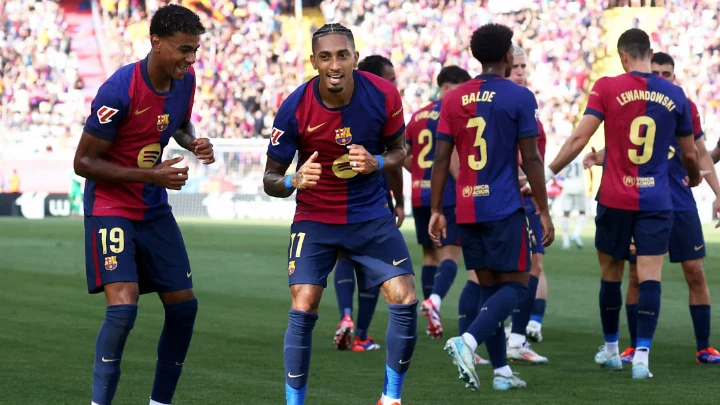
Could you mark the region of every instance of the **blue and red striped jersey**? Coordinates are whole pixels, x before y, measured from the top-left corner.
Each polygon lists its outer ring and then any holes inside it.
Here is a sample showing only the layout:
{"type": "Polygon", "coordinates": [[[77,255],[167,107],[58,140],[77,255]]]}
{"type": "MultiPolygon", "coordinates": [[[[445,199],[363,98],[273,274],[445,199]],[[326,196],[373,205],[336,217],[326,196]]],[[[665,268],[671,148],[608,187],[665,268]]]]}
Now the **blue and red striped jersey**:
{"type": "MultiPolygon", "coordinates": [[[[673,137],[671,142],[670,151],[668,157],[670,160],[668,164],[670,188],[672,199],[673,211],[697,211],[696,203],[691,189],[686,186],[683,182],[687,174],[680,157],[677,139],[673,137]]],[[[704,134],[701,123],[699,112],[695,103],[688,99],[692,118],[693,133],[695,140],[702,138],[704,134]]]]}
{"type": "MultiPolygon", "coordinates": [[[[412,161],[411,165],[412,207],[426,207],[431,205],[430,183],[436,143],[437,128],[442,104],[442,100],[437,100],[415,112],[412,116],[406,130],[406,143],[411,146],[412,161]]],[[[443,206],[454,206],[456,202],[454,177],[449,176],[445,188],[443,200],[443,206]]]]}
{"type": "Polygon", "coordinates": [[[455,143],[459,155],[460,167],[456,190],[457,223],[478,223],[504,219],[523,207],[518,178],[518,140],[527,137],[538,137],[539,133],[537,118],[538,109],[536,99],[531,91],[497,75],[490,74],[478,76],[445,95],[442,106],[437,139],[455,143]]]}
{"type": "Polygon", "coordinates": [[[367,175],[354,173],[350,165],[347,146],[351,144],[362,145],[370,154],[377,155],[386,151],[385,144],[403,135],[405,127],[401,97],[398,91],[391,82],[368,73],[355,70],[353,74],[354,90],[350,103],[340,108],[329,108],[324,105],[319,92],[319,79],[315,77],[296,89],[282,104],[275,119],[267,154],[270,159],[282,164],[291,163],[297,151],[299,155],[298,168],[317,150],[319,154],[316,161],[322,165],[321,177],[316,187],[297,191],[295,221],[307,220],[332,224],[358,223],[390,215],[382,173],[376,171],[367,175]]]}
{"type": "MultiPolygon", "coordinates": [[[[113,143],[104,158],[118,166],[150,168],[160,163],[163,150],[176,130],[190,120],[195,90],[195,76],[193,68],[180,80],[173,82],[169,93],[159,93],[152,87],[148,74],[147,59],[124,66],[112,75],[100,88],[91,105],[91,113],[84,126],[84,132],[113,143]]],[[[110,183],[88,179],[85,186],[84,207],[86,216],[119,216],[135,220],[152,219],[170,212],[166,189],[152,184],[132,183],[110,183]]]]}
{"type": "Polygon", "coordinates": [[[593,115],[605,121],[605,137],[606,151],[602,178],[597,198],[600,204],[612,208],[635,211],[669,210],[673,208],[668,178],[668,152],[674,137],[689,136],[693,133],[689,102],[681,88],[660,77],[650,74],[633,72],[614,77],[602,77],[593,86],[585,113],[593,115]]]}

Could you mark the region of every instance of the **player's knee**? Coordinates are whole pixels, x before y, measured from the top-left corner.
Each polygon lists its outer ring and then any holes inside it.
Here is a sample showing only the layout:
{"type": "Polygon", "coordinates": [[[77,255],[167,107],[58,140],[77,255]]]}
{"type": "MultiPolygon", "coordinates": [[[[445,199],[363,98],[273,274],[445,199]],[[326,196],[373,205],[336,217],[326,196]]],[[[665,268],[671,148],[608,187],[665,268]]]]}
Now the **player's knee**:
{"type": "Polygon", "coordinates": [[[698,288],[704,288],[706,284],[704,269],[701,261],[697,260],[688,262],[682,264],[684,275],[688,285],[691,289],[698,288]]]}
{"type": "Polygon", "coordinates": [[[105,323],[111,325],[120,330],[127,335],[133,329],[137,314],[138,309],[137,305],[114,305],[106,307],[105,323]]]}
{"type": "Polygon", "coordinates": [[[418,301],[415,292],[415,288],[414,277],[409,274],[398,276],[388,280],[383,283],[381,290],[385,296],[386,300],[388,304],[395,304],[408,305],[418,301]]]}
{"type": "Polygon", "coordinates": [[[194,298],[184,302],[169,305],[165,305],[166,322],[170,322],[179,325],[194,325],[195,320],[198,310],[198,300],[194,298]]]}

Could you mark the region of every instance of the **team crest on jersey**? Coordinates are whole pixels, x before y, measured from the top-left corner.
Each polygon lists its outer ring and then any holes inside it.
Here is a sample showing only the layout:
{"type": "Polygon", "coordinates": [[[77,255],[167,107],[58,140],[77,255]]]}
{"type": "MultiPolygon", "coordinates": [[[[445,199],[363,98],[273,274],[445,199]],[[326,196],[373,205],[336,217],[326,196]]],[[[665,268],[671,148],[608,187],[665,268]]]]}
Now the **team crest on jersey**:
{"type": "Polygon", "coordinates": [[[169,125],[170,119],[170,115],[168,114],[159,114],[158,117],[157,126],[157,130],[161,132],[167,129],[169,125]]]}
{"type": "Polygon", "coordinates": [[[155,143],[146,146],[142,148],[138,155],[137,160],[138,167],[143,168],[149,168],[153,167],[161,156],[162,152],[162,148],[159,143],[155,143]]]}
{"type": "Polygon", "coordinates": [[[285,131],[283,131],[275,127],[273,127],[271,133],[271,143],[274,147],[275,146],[279,145],[279,138],[283,135],[285,131]]]}
{"type": "Polygon", "coordinates": [[[112,271],[116,269],[118,265],[118,264],[116,256],[108,256],[110,257],[105,257],[105,269],[108,271],[112,271]]]}
{"type": "Polygon", "coordinates": [[[96,114],[98,118],[100,124],[106,124],[111,122],[113,120],[109,119],[116,114],[119,110],[117,109],[112,108],[103,105],[100,109],[97,110],[96,114]]]}
{"type": "Polygon", "coordinates": [[[345,128],[337,129],[335,131],[335,140],[337,144],[344,146],[350,144],[352,140],[352,135],[349,127],[343,127],[345,128]]]}
{"type": "Polygon", "coordinates": [[[288,269],[288,274],[291,275],[295,272],[295,261],[293,260],[289,262],[288,269]]]}

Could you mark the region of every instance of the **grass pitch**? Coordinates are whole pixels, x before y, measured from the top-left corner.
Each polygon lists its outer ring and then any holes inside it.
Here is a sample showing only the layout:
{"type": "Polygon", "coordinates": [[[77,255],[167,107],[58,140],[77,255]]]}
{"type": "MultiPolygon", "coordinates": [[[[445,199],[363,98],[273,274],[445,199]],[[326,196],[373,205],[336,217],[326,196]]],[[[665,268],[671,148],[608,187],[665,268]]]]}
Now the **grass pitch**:
{"type": "MultiPolygon", "coordinates": [[[[675,404],[707,403],[719,375],[720,367],[695,364],[694,336],[687,301],[687,290],[680,267],[669,263],[665,266],[661,315],[650,363],[655,378],[649,381],[631,381],[629,366],[623,372],[607,373],[594,364],[593,357],[602,340],[598,306],[599,270],[592,243],[590,224],[585,240],[586,248],[565,251],[551,246],[544,260],[550,291],[543,333],[546,341],[533,347],[551,361],[547,366],[510,365],[528,384],[528,389],[499,393],[491,390],[491,368],[478,366],[481,388],[475,393],[464,388],[450,357],[442,350],[444,341],[432,340],[424,334],[425,320],[420,317],[418,346],[405,384],[403,404],[423,405],[500,402],[504,404],[592,404],[596,403],[675,404]]],[[[216,222],[180,221],[193,267],[195,289],[200,305],[194,337],[173,405],[206,404],[284,404],[283,340],[289,305],[286,258],[289,224],[282,222],[216,222]]],[[[95,339],[104,315],[104,297],[86,294],[82,221],[69,219],[24,220],[4,219],[0,220],[0,370],[0,404],[89,404],[95,339]]],[[[307,404],[375,404],[382,390],[385,350],[365,353],[337,352],[330,342],[339,317],[332,285],[325,294],[315,332],[307,404]]],[[[114,405],[147,404],[152,387],[157,340],[163,324],[162,306],[155,295],[142,296],[138,317],[123,356],[121,380],[114,405]]],[[[711,292],[719,290],[720,233],[708,227],[706,271],[711,292]]],[[[457,331],[457,299],[467,276],[461,271],[442,308],[447,338],[457,331]]],[[[383,347],[388,314],[381,301],[369,332],[383,347]]],[[[417,271],[421,265],[421,249],[417,246],[410,222],[403,227],[417,271]]],[[[623,314],[621,328],[621,350],[629,341],[623,314]]],[[[719,344],[716,332],[710,341],[719,344]]]]}

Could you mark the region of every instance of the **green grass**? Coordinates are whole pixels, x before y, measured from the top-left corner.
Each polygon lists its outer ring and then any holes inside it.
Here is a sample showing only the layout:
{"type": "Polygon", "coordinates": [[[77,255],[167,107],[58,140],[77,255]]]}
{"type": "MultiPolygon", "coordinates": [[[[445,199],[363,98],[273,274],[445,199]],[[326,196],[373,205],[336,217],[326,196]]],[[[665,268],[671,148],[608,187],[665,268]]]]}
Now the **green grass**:
{"type": "MultiPolygon", "coordinates": [[[[584,241],[589,248],[566,251],[550,247],[545,260],[550,289],[543,342],[533,347],[551,360],[548,366],[511,365],[530,386],[523,391],[498,393],[490,389],[491,368],[478,366],[481,383],[480,392],[465,390],[450,359],[442,349],[444,341],[430,340],[423,332],[426,322],[421,318],[418,344],[404,388],[404,405],[423,405],[501,402],[505,404],[705,403],[718,376],[718,368],[694,364],[694,341],[687,303],[687,288],[678,265],[665,266],[661,316],[651,357],[652,381],[631,381],[629,368],[619,373],[604,372],[595,365],[592,358],[602,341],[597,302],[599,272],[589,228],[584,241]]],[[[285,255],[289,228],[288,223],[181,221],[181,225],[189,251],[200,309],[190,352],[174,404],[284,404],[283,335],[286,327],[289,298],[285,255]]],[[[0,225],[0,404],[89,404],[95,339],[104,315],[102,295],[91,296],[86,293],[82,220],[51,219],[40,221],[2,219],[0,225]]],[[[307,404],[375,404],[382,388],[385,352],[349,353],[335,351],[330,341],[338,318],[332,286],[325,295],[315,333],[307,404]]],[[[141,297],[139,315],[123,356],[123,373],[114,405],[147,404],[153,380],[156,344],[163,323],[162,307],[154,294],[141,297]]],[[[456,332],[457,298],[467,277],[461,272],[443,307],[447,338],[456,332]]],[[[720,281],[717,266],[720,236],[707,228],[708,256],[706,267],[711,291],[717,291],[720,281]]],[[[383,346],[388,311],[381,303],[369,333],[383,346]]],[[[421,255],[409,223],[405,230],[416,268],[421,264],[421,255]]],[[[623,315],[620,344],[627,344],[627,333],[623,315]]]]}

